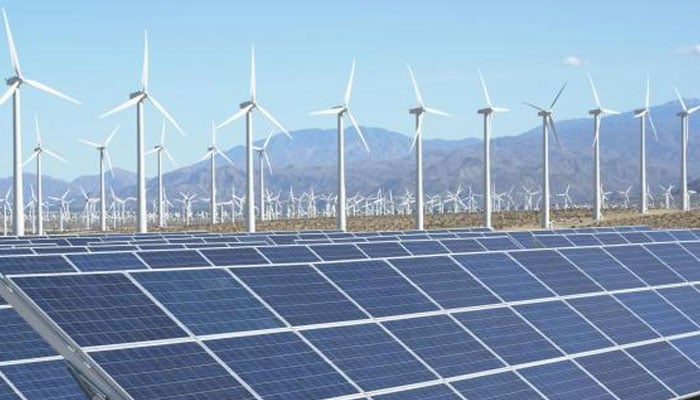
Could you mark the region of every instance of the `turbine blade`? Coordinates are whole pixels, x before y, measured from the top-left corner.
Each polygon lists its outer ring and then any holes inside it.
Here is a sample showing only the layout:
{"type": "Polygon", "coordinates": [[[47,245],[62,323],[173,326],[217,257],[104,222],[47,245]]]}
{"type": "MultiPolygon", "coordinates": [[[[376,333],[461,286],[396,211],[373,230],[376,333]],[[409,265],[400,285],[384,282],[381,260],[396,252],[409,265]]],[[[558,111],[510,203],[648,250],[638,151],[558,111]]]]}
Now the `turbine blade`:
{"type": "Polygon", "coordinates": [[[685,103],[680,93],[677,88],[678,87],[674,87],[674,90],[681,105],[682,109],[686,112],[688,111],[685,103]]]}
{"type": "Polygon", "coordinates": [[[510,110],[506,108],[500,107],[491,107],[491,110],[495,113],[510,112],[510,110]]]}
{"type": "Polygon", "coordinates": [[[551,115],[552,114],[550,114],[547,119],[548,123],[553,134],[558,148],[561,150],[563,150],[558,134],[555,127],[554,121],[551,115]]]}
{"type": "Polygon", "coordinates": [[[67,164],[68,162],[64,158],[53,152],[49,150],[44,148],[43,151],[44,152],[48,155],[62,162],[67,164]]]}
{"type": "Polygon", "coordinates": [[[550,109],[553,109],[556,104],[558,101],[561,95],[565,89],[567,85],[567,82],[565,82],[562,86],[557,94],[553,100],[551,104],[550,109]]]}
{"type": "Polygon", "coordinates": [[[344,105],[347,107],[349,104],[351,97],[352,90],[354,79],[356,62],[353,58],[349,80],[347,85],[345,94],[344,99],[344,105]]]}
{"type": "Polygon", "coordinates": [[[214,150],[208,150],[200,159],[199,158],[197,162],[200,162],[205,160],[211,156],[211,155],[214,150]]]}
{"type": "Polygon", "coordinates": [[[165,124],[165,120],[163,120],[162,123],[160,139],[159,145],[164,145],[165,135],[165,128],[166,128],[165,124]]]}
{"type": "Polygon", "coordinates": [[[251,66],[250,87],[250,91],[251,101],[255,102],[256,96],[256,74],[255,55],[255,51],[254,46],[251,46],[251,66]]]}
{"type": "Polygon", "coordinates": [[[271,122],[286,135],[290,138],[291,138],[291,136],[289,132],[263,107],[261,105],[257,104],[256,106],[259,111],[271,122]]]}
{"type": "Polygon", "coordinates": [[[650,112],[648,112],[647,115],[649,121],[652,128],[652,131],[656,140],[658,141],[658,137],[657,130],[654,123],[650,112]]]}
{"type": "Polygon", "coordinates": [[[144,94],[140,94],[140,95],[128,100],[109,111],[106,112],[101,115],[100,118],[104,118],[108,116],[116,113],[135,105],[142,100],[145,96],[144,94]]]}
{"type": "Polygon", "coordinates": [[[79,142],[83,143],[92,147],[99,147],[100,145],[94,142],[89,141],[82,139],[78,139],[79,142]]]}
{"type": "Polygon", "coordinates": [[[619,115],[620,113],[621,112],[609,109],[604,109],[600,110],[605,114],[610,115],[619,115]]]}
{"type": "Polygon", "coordinates": [[[73,103],[77,105],[81,105],[81,103],[67,95],[62,93],[57,90],[50,87],[49,86],[37,81],[28,79],[23,79],[23,82],[37,89],[53,95],[64,99],[73,103]]]}
{"type": "Polygon", "coordinates": [[[243,108],[242,108],[236,112],[224,121],[215,127],[216,131],[222,128],[239,119],[242,117],[252,109],[253,105],[252,104],[243,108]]]}
{"type": "Polygon", "coordinates": [[[141,83],[142,85],[142,91],[146,92],[147,91],[149,76],[149,56],[148,35],[148,31],[144,29],[144,49],[142,71],[141,83]]]}
{"type": "Polygon", "coordinates": [[[150,149],[143,154],[148,155],[158,152],[157,151],[160,149],[157,147],[153,147],[155,148],[150,149]]]}
{"type": "Polygon", "coordinates": [[[425,112],[426,112],[430,114],[440,115],[442,116],[449,117],[451,116],[447,113],[443,111],[434,108],[428,107],[426,107],[424,108],[425,112]]]}
{"type": "Polygon", "coordinates": [[[104,143],[104,146],[107,146],[111,141],[119,130],[120,129],[120,125],[117,125],[109,136],[104,143]]]}
{"type": "Polygon", "coordinates": [[[424,105],[422,95],[416,80],[415,76],[411,67],[408,63],[407,66],[411,79],[414,90],[417,100],[418,104],[422,107],[424,105]]]}
{"type": "Polygon", "coordinates": [[[19,61],[14,41],[7,16],[4,8],[2,9],[6,34],[8,42],[8,46],[10,54],[12,66],[17,76],[21,76],[21,73],[19,61]]]}
{"type": "Polygon", "coordinates": [[[493,106],[487,87],[481,71],[482,70],[478,70],[478,72],[480,79],[482,87],[486,101],[487,105],[491,108],[493,108],[493,106]]]}
{"type": "Polygon", "coordinates": [[[163,147],[163,150],[167,157],[173,164],[176,167],[179,165],[167,148],[163,147]]]}
{"type": "Polygon", "coordinates": [[[588,77],[592,90],[595,103],[598,108],[601,108],[601,104],[595,85],[592,78],[590,74],[589,73],[588,77]]]}
{"type": "Polygon", "coordinates": [[[17,88],[19,85],[19,81],[13,83],[3,94],[0,98],[0,105],[4,104],[15,92],[17,88]]]}
{"type": "Polygon", "coordinates": [[[111,158],[107,150],[105,148],[104,152],[107,163],[108,168],[113,179],[115,178],[113,165],[111,159],[111,158]]]}
{"type": "Polygon", "coordinates": [[[649,76],[647,76],[646,83],[646,88],[645,105],[645,109],[649,109],[650,103],[650,81],[649,76]]]}
{"type": "Polygon", "coordinates": [[[25,161],[24,161],[22,165],[23,167],[25,166],[32,161],[32,160],[36,158],[39,153],[36,151],[34,151],[30,157],[25,161]]]}
{"type": "Polygon", "coordinates": [[[370,150],[368,145],[356,120],[353,115],[349,110],[346,114],[350,120],[357,133],[361,140],[366,151],[369,152],[370,150]]]}
{"type": "Polygon", "coordinates": [[[224,153],[217,148],[216,147],[215,152],[227,161],[230,165],[234,165],[233,161],[224,153]]]}
{"type": "Polygon", "coordinates": [[[696,106],[687,110],[687,112],[689,115],[694,113],[700,109],[700,105],[696,106]]]}
{"type": "Polygon", "coordinates": [[[596,128],[593,142],[592,147],[596,145],[596,143],[598,143],[600,131],[601,120],[599,117],[596,121],[596,128]]]}
{"type": "Polygon", "coordinates": [[[262,147],[263,150],[266,150],[269,143],[274,134],[274,130],[271,130],[264,143],[262,147]]]}
{"type": "Polygon", "coordinates": [[[268,154],[266,153],[268,152],[263,152],[263,157],[268,168],[270,174],[272,174],[272,169],[268,154]]]}
{"type": "Polygon", "coordinates": [[[148,98],[157,110],[182,134],[185,135],[185,133],[180,126],[175,120],[167,111],[155,98],[150,95],[149,94],[148,98]]]}
{"type": "Polygon", "coordinates": [[[528,102],[524,102],[522,103],[530,107],[539,111],[545,112],[546,110],[540,107],[528,102]]]}
{"type": "Polygon", "coordinates": [[[414,136],[410,146],[410,150],[411,150],[415,147],[416,142],[422,133],[422,129],[423,119],[422,117],[418,117],[418,122],[414,136]]]}
{"type": "Polygon", "coordinates": [[[39,124],[38,117],[39,116],[35,115],[35,128],[36,140],[38,145],[41,145],[41,136],[39,124]]]}
{"type": "Polygon", "coordinates": [[[309,115],[315,116],[320,115],[337,115],[344,111],[344,107],[340,106],[341,107],[333,107],[328,109],[311,112],[309,115]]]}

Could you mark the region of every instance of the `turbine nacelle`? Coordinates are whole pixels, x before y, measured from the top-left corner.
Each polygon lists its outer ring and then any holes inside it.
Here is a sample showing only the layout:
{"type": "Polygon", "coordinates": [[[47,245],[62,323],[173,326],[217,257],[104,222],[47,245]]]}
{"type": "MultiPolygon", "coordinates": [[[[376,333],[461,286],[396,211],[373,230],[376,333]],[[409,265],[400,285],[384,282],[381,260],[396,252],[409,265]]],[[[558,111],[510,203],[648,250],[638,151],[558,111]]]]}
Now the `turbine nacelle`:
{"type": "Polygon", "coordinates": [[[11,86],[17,83],[17,84],[21,84],[22,82],[22,78],[18,76],[12,76],[14,77],[7,78],[5,79],[7,86],[11,86]]]}

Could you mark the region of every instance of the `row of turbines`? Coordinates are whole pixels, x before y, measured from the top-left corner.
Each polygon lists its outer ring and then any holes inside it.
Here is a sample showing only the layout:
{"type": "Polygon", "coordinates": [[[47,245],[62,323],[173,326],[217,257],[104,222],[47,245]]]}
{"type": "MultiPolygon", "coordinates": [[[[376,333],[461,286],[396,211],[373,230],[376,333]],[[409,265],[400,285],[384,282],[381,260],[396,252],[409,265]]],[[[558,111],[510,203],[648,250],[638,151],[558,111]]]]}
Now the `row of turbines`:
{"type": "MultiPolygon", "coordinates": [[[[135,224],[138,232],[147,232],[149,222],[146,195],[145,157],[150,151],[158,155],[158,226],[165,225],[165,201],[162,174],[163,155],[173,158],[165,148],[163,134],[159,144],[148,152],[145,147],[144,104],[149,103],[177,130],[184,135],[183,129],[149,90],[149,58],[148,35],[145,31],[143,61],[140,88],[129,94],[129,99],[103,114],[101,118],[132,108],[136,109],[137,175],[135,224]]],[[[212,142],[203,159],[209,158],[211,163],[210,223],[217,223],[215,175],[215,160],[218,155],[231,162],[216,145],[216,133],[239,119],[245,118],[246,180],[245,195],[243,201],[243,218],[247,232],[254,232],[256,227],[254,189],[254,152],[258,153],[261,164],[268,163],[265,146],[256,148],[253,143],[253,113],[258,112],[291,139],[290,134],[258,100],[256,90],[255,49],[251,51],[250,97],[238,105],[238,109],[221,123],[212,123],[212,142]]],[[[25,85],[77,104],[78,101],[38,81],[27,78],[22,71],[7,16],[3,9],[3,15],[9,50],[14,75],[6,80],[9,89],[0,97],[0,106],[12,97],[13,101],[13,215],[24,216],[22,170],[22,147],[20,99],[21,88],[25,85]]],[[[344,122],[348,120],[359,136],[365,149],[369,150],[357,120],[352,113],[350,105],[356,64],[353,61],[345,93],[339,105],[311,113],[315,115],[335,116],[337,124],[337,189],[335,195],[335,207],[336,229],[343,231],[347,228],[348,202],[345,181],[344,122]]],[[[418,105],[408,110],[415,120],[415,129],[411,146],[416,156],[415,199],[415,229],[424,229],[425,197],[423,190],[422,145],[425,115],[450,116],[445,112],[429,106],[425,103],[412,69],[407,66],[418,105]]],[[[530,103],[524,103],[534,109],[542,120],[542,135],[543,173],[541,187],[541,227],[550,229],[549,130],[554,135],[554,139],[559,142],[553,117],[555,107],[566,87],[564,83],[548,106],[540,106],[530,103]]],[[[483,77],[479,71],[486,106],[476,111],[483,116],[484,157],[482,209],[484,226],[491,227],[493,207],[490,153],[491,130],[493,115],[510,110],[493,104],[483,77]]],[[[596,107],[588,112],[593,118],[593,218],[597,221],[602,219],[603,193],[600,174],[600,128],[602,116],[620,113],[602,106],[593,80],[589,77],[596,107]]],[[[639,212],[648,212],[648,203],[645,160],[646,126],[647,121],[657,134],[649,110],[649,84],[648,80],[644,107],[635,111],[634,117],[640,120],[640,183],[639,212]]],[[[688,117],[698,110],[700,106],[688,108],[676,89],[681,106],[682,147],[680,189],[681,209],[689,210],[689,201],[687,182],[687,151],[688,117]]],[[[107,230],[107,213],[105,170],[112,167],[106,148],[116,132],[116,128],[103,143],[84,142],[99,151],[99,167],[100,181],[99,208],[100,229],[107,230]]],[[[39,137],[33,157],[37,160],[37,197],[35,213],[39,222],[38,233],[43,234],[43,196],[41,180],[41,157],[43,153],[56,158],[60,157],[44,148],[39,137]]],[[[13,234],[24,235],[24,218],[13,218],[13,234]]],[[[265,193],[261,167],[260,194],[265,193]]]]}

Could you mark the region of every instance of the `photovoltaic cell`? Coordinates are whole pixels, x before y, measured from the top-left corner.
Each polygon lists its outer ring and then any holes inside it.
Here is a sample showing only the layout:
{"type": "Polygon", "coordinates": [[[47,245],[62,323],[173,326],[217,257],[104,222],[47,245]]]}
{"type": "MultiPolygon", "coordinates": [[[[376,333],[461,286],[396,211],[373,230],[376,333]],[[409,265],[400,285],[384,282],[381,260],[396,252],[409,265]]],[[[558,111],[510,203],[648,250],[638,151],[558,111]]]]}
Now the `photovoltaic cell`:
{"type": "Polygon", "coordinates": [[[452,253],[461,253],[482,252],[486,250],[481,244],[474,239],[444,239],[440,241],[444,247],[445,247],[452,253]]]}
{"type": "Polygon", "coordinates": [[[274,328],[284,326],[268,309],[224,270],[216,269],[157,271],[133,274],[134,278],[142,285],[181,322],[197,335],[201,335],[274,328]]]}
{"type": "Polygon", "coordinates": [[[649,252],[639,245],[632,245],[630,246],[609,247],[605,249],[613,256],[650,285],[661,285],[665,284],[678,283],[683,281],[679,276],[665,266],[649,252]]]}
{"type": "Polygon", "coordinates": [[[91,357],[135,400],[208,400],[255,399],[242,385],[197,344],[193,343],[175,344],[133,348],[90,353],[91,357]]]}
{"type": "Polygon", "coordinates": [[[621,236],[631,243],[648,243],[652,241],[648,236],[641,232],[623,232],[625,233],[621,233],[621,236]]]}
{"type": "Polygon", "coordinates": [[[464,396],[468,399],[491,400],[539,400],[543,398],[525,382],[513,372],[505,372],[497,374],[483,376],[466,380],[453,382],[452,385],[464,396]]]}
{"type": "Polygon", "coordinates": [[[0,258],[0,274],[4,275],[21,274],[30,274],[68,272],[75,272],[75,269],[68,263],[66,259],[59,255],[44,255],[40,256],[20,256],[4,257],[0,258]]]}
{"type": "Polygon", "coordinates": [[[105,274],[95,275],[83,274],[75,275],[14,278],[14,281],[27,295],[40,308],[74,340],[81,346],[104,345],[172,338],[186,336],[184,332],[124,275],[118,274],[105,274]]]}
{"type": "Polygon", "coordinates": [[[587,371],[618,397],[622,399],[636,399],[647,400],[666,399],[674,397],[664,386],[637,364],[628,356],[619,350],[605,353],[583,357],[577,360],[587,371]]]}
{"type": "Polygon", "coordinates": [[[536,361],[561,356],[562,354],[523,320],[508,308],[497,308],[485,310],[455,314],[456,318],[488,346],[510,364],[518,364],[536,361]]]}
{"type": "Polygon", "coordinates": [[[520,248],[517,244],[507,237],[485,237],[475,239],[484,247],[488,250],[493,251],[514,250],[520,248]]]}
{"type": "Polygon", "coordinates": [[[558,234],[554,234],[552,235],[534,235],[533,241],[540,245],[538,247],[547,248],[574,247],[573,243],[568,240],[565,236],[558,234]]]}
{"type": "Polygon", "coordinates": [[[416,389],[378,396],[373,396],[373,399],[378,400],[460,400],[461,398],[457,395],[447,385],[437,385],[416,389]]]}
{"type": "Polygon", "coordinates": [[[548,398],[552,400],[565,400],[576,399],[599,400],[611,400],[616,399],[584,371],[570,361],[563,361],[529,368],[520,371],[523,377],[527,380],[548,398]]]}
{"type": "Polygon", "coordinates": [[[584,249],[564,249],[560,251],[563,255],[593,279],[601,286],[607,290],[617,290],[648,286],[601,248],[586,248],[584,249]]]}
{"type": "Polygon", "coordinates": [[[700,293],[694,288],[689,286],[687,287],[680,287],[664,289],[658,291],[663,297],[669,301],[685,315],[697,324],[700,324],[700,293]]]}
{"type": "Polygon", "coordinates": [[[688,281],[700,281],[700,261],[695,257],[684,249],[681,245],[672,243],[665,243],[663,244],[650,244],[645,246],[648,250],[662,261],[669,267],[688,281]]]}
{"type": "Polygon", "coordinates": [[[360,325],[304,331],[304,335],[337,366],[364,390],[373,390],[433,380],[437,378],[403,347],[377,325],[373,324],[360,325]]]}
{"type": "Polygon", "coordinates": [[[138,256],[152,268],[178,268],[211,266],[196,250],[178,250],[176,251],[143,251],[137,252],[138,256]]]}
{"type": "Polygon", "coordinates": [[[313,254],[307,246],[280,246],[276,247],[271,246],[267,247],[260,247],[258,250],[271,262],[275,264],[284,263],[298,263],[315,262],[320,261],[318,257],[313,254]]]}
{"type": "Polygon", "coordinates": [[[411,254],[416,255],[426,255],[445,254],[450,252],[446,248],[437,241],[425,240],[413,240],[401,242],[402,244],[411,254]]]}
{"type": "Polygon", "coordinates": [[[602,291],[602,288],[588,278],[574,266],[560,255],[554,251],[550,250],[539,250],[535,251],[528,251],[512,252],[509,254],[513,257],[554,291],[561,295],[566,295],[596,292],[602,291]]]}
{"type": "Polygon", "coordinates": [[[343,261],[348,260],[363,259],[367,258],[354,244],[329,244],[327,245],[314,245],[309,247],[325,261],[343,261]]]}
{"type": "Polygon", "coordinates": [[[644,233],[647,237],[651,239],[652,242],[671,242],[676,240],[669,232],[665,231],[659,231],[661,230],[657,231],[649,231],[644,233]]]}
{"type": "Polygon", "coordinates": [[[676,347],[687,357],[691,360],[696,364],[700,365],[700,336],[692,336],[676,339],[671,342],[676,347]]]}
{"type": "Polygon", "coordinates": [[[589,234],[570,234],[566,235],[567,239],[571,242],[576,246],[598,246],[602,243],[596,239],[593,235],[589,234]]]}
{"type": "Polygon", "coordinates": [[[285,319],[293,325],[301,325],[368,318],[364,313],[312,268],[306,265],[295,266],[278,266],[247,268],[235,268],[231,270],[285,319]]]}
{"type": "Polygon", "coordinates": [[[390,262],[444,308],[455,308],[497,303],[501,302],[483,286],[454,261],[448,257],[442,256],[414,258],[395,259],[390,262]]]}
{"type": "Polygon", "coordinates": [[[147,268],[141,260],[133,253],[94,253],[92,254],[73,254],[67,256],[72,263],[80,270],[84,272],[119,270],[144,269],[147,268]]]}
{"type": "Polygon", "coordinates": [[[65,361],[61,360],[24,363],[0,367],[0,371],[4,373],[8,380],[24,395],[27,400],[86,400],[86,396],[73,376],[69,373],[65,361]]]}
{"type": "Polygon", "coordinates": [[[57,354],[34,330],[13,308],[4,308],[0,310],[0,361],[7,361],[52,356],[57,354]]]}
{"type": "Polygon", "coordinates": [[[693,241],[697,240],[697,239],[690,230],[670,230],[669,233],[671,235],[677,240],[680,241],[693,241]]]}
{"type": "Polygon", "coordinates": [[[378,242],[376,243],[358,243],[357,246],[366,254],[371,258],[390,257],[395,257],[408,256],[409,254],[399,243],[395,242],[378,242]]]}
{"type": "Polygon", "coordinates": [[[550,291],[507,255],[502,253],[494,253],[490,254],[477,254],[465,256],[455,255],[454,259],[467,269],[486,285],[502,298],[506,301],[514,301],[538,298],[553,297],[555,294],[550,291]]]}
{"type": "Polygon", "coordinates": [[[619,244],[625,244],[629,242],[618,233],[614,233],[597,233],[593,235],[604,245],[619,244]]]}
{"type": "Polygon", "coordinates": [[[201,252],[206,258],[210,260],[213,265],[218,266],[253,265],[269,264],[265,258],[253,248],[230,248],[228,249],[202,249],[201,252]]]}
{"type": "Polygon", "coordinates": [[[0,379],[0,399],[7,400],[21,400],[21,399],[17,394],[1,376],[0,379]]]}
{"type": "Polygon", "coordinates": [[[660,342],[628,349],[629,354],[648,369],[654,375],[679,395],[687,395],[700,391],[700,369],[668,343],[664,342],[660,342]]]}
{"type": "Polygon", "coordinates": [[[668,336],[695,331],[700,329],[700,328],[674,308],[672,305],[653,291],[644,291],[642,292],[634,292],[614,295],[620,300],[640,318],[663,336],[668,336]]]}

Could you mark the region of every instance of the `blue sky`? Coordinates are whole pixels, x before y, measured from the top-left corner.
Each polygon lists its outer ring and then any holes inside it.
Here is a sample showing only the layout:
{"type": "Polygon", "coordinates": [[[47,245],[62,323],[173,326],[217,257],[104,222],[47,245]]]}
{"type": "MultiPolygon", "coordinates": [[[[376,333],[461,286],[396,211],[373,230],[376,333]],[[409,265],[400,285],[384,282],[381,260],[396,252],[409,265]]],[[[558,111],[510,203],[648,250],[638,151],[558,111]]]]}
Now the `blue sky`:
{"type": "MultiPolygon", "coordinates": [[[[211,120],[221,121],[247,97],[250,45],[256,45],[259,100],[290,130],[334,126],[333,118],[309,117],[308,112],[340,102],[353,57],[357,60],[356,86],[351,104],[360,123],[409,133],[414,123],[407,111],[415,102],[405,64],[411,62],[427,103],[451,113],[451,118],[434,117],[426,121],[426,137],[457,138],[480,136],[482,124],[475,110],[484,104],[476,70],[483,70],[495,103],[513,109],[508,115],[499,115],[494,128],[496,136],[521,133],[537,125],[539,120],[522,102],[548,103],[564,80],[570,83],[554,116],[558,119],[584,117],[593,102],[585,74],[593,73],[602,100],[608,107],[627,111],[642,104],[645,76],[651,75],[653,104],[672,100],[675,83],[688,98],[700,95],[700,59],[691,49],[700,42],[697,26],[700,2],[673,0],[661,2],[617,1],[502,1],[494,2],[442,1],[248,1],[97,1],[7,0],[0,3],[7,9],[25,76],[44,82],[84,102],[81,108],[28,88],[23,91],[23,119],[26,157],[34,144],[33,115],[40,117],[45,145],[71,161],[69,167],[47,160],[50,175],[68,178],[96,171],[97,153],[78,143],[76,139],[102,140],[117,123],[123,127],[110,148],[115,165],[133,171],[135,163],[135,111],[128,111],[100,120],[97,115],[124,101],[130,92],[139,89],[144,29],[148,27],[151,47],[151,91],[189,133],[185,139],[169,128],[168,145],[181,164],[189,164],[205,153],[211,120]],[[562,66],[564,58],[579,57],[582,67],[562,66]]],[[[7,102],[0,112],[0,175],[9,175],[11,164],[11,108],[7,102]]],[[[220,132],[219,143],[223,149],[243,142],[244,127],[241,121],[220,132]]],[[[158,140],[161,119],[152,107],[146,106],[147,144],[158,140]]],[[[0,37],[0,69],[7,77],[11,70],[4,33],[0,37]]],[[[256,138],[263,138],[271,128],[260,116],[255,123],[256,138]]],[[[149,173],[154,174],[155,162],[149,162],[149,173]]]]}

